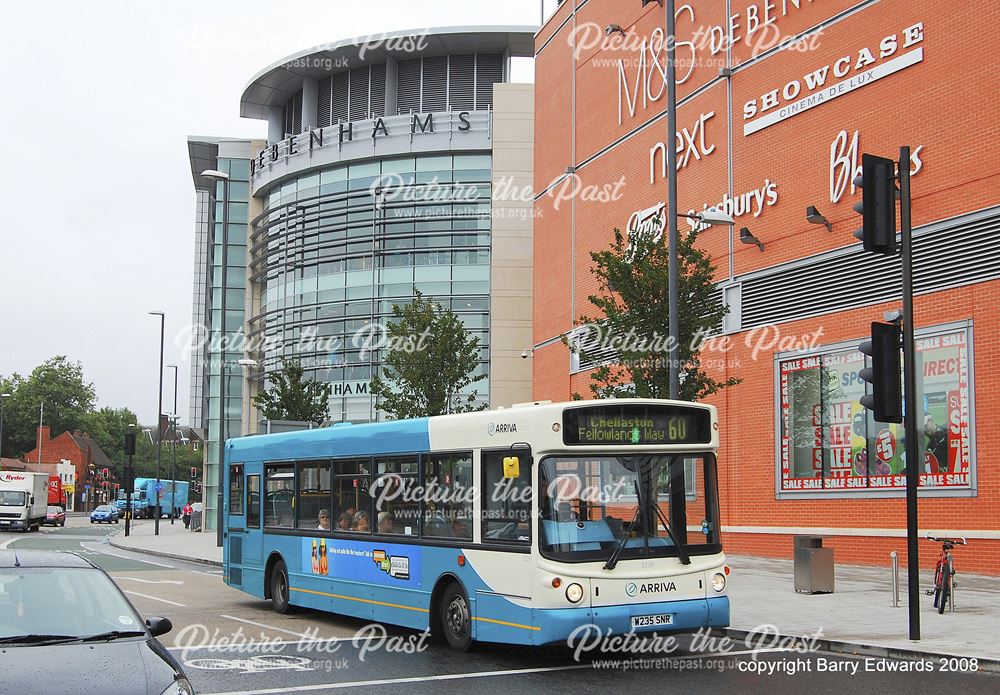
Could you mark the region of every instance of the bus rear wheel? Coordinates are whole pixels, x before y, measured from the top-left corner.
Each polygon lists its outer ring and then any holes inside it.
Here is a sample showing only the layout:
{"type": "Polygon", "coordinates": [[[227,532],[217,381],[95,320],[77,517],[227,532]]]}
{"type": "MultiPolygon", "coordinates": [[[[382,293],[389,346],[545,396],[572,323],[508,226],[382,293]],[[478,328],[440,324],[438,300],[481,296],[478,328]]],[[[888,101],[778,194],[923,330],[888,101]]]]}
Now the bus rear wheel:
{"type": "Polygon", "coordinates": [[[288,575],[285,563],[279,560],[272,569],[270,590],[274,610],[280,614],[286,614],[290,611],[289,594],[289,584],[288,575]]]}
{"type": "Polygon", "coordinates": [[[440,623],[445,640],[452,649],[463,652],[467,651],[472,644],[471,629],[471,613],[467,597],[459,584],[453,583],[448,586],[443,595],[441,603],[440,623]]]}

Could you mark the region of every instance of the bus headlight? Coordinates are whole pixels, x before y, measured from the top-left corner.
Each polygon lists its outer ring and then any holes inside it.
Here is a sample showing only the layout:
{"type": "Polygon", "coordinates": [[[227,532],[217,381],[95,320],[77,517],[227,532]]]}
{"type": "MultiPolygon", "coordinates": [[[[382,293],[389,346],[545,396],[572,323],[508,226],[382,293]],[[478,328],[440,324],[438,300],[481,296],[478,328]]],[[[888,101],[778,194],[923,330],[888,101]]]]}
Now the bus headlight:
{"type": "Polygon", "coordinates": [[[724,574],[720,573],[715,573],[712,578],[712,583],[713,589],[717,592],[721,592],[725,589],[726,585],[726,579],[724,574]]]}
{"type": "Polygon", "coordinates": [[[576,604],[582,600],[584,592],[583,587],[577,583],[570,583],[566,589],[566,596],[569,601],[576,604]]]}

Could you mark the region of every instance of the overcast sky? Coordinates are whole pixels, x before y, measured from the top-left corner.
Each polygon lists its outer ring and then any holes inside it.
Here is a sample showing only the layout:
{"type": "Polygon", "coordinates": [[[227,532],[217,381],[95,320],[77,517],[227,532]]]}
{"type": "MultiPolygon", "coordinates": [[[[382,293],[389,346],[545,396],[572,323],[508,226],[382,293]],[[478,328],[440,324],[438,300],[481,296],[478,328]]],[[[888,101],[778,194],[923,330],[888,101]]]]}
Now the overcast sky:
{"type": "MultiPolygon", "coordinates": [[[[94,2],[40,0],[3,4],[4,39],[0,44],[4,97],[0,117],[3,157],[0,180],[5,202],[0,237],[0,375],[27,374],[39,363],[57,354],[83,363],[85,377],[94,383],[100,406],[129,407],[147,424],[156,420],[159,320],[146,312],[162,309],[166,314],[165,364],[180,363],[178,410],[185,425],[188,418],[189,359],[172,339],[191,323],[195,200],[186,148],[187,135],[266,137],[266,123],[239,118],[239,99],[246,82],[263,67],[298,50],[344,38],[412,28],[486,24],[538,25],[540,0],[423,0],[268,2],[260,0],[218,1],[94,2]]],[[[164,412],[173,412],[172,370],[165,370],[164,412]]],[[[521,69],[514,79],[529,82],[531,73],[521,69]]],[[[554,10],[554,0],[546,0],[546,12],[554,10]]]]}

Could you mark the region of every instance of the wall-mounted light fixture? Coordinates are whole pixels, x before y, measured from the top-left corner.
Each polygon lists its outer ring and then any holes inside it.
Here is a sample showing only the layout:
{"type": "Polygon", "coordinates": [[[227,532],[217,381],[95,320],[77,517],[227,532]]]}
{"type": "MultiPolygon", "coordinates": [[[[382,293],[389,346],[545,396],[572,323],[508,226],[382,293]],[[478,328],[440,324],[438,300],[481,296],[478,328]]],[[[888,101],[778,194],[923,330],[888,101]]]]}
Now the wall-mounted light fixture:
{"type": "Polygon", "coordinates": [[[815,206],[807,206],[806,217],[808,222],[812,224],[823,225],[827,228],[827,230],[832,232],[832,224],[818,210],[815,206]]]}
{"type": "Polygon", "coordinates": [[[740,241],[745,244],[752,244],[757,246],[761,252],[765,251],[763,242],[756,238],[750,230],[746,227],[742,227],[740,230],[740,241]]]}

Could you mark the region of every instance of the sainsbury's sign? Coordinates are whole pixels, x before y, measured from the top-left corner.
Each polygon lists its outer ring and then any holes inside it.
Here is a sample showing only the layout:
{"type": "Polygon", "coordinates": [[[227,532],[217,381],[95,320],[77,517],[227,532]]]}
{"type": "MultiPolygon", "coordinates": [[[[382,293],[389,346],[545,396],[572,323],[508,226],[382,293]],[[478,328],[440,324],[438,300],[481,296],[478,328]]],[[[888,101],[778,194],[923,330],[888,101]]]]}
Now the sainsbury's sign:
{"type": "Polygon", "coordinates": [[[798,78],[790,80],[782,87],[776,87],[745,103],[743,110],[744,136],[750,135],[778,123],[922,62],[924,49],[919,45],[924,40],[924,24],[920,22],[901,31],[884,37],[876,47],[864,46],[798,78]],[[910,48],[914,50],[899,53],[910,48]]]}

